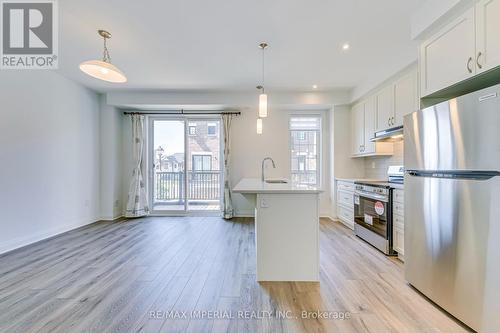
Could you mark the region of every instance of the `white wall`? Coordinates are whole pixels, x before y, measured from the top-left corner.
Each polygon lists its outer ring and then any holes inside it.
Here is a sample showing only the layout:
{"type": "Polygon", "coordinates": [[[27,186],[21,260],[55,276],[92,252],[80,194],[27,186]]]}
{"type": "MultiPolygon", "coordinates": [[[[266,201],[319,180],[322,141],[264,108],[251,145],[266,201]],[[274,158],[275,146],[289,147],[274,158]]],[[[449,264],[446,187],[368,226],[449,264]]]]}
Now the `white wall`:
{"type": "MultiPolygon", "coordinates": [[[[269,177],[290,177],[289,130],[289,117],[293,114],[316,114],[322,116],[322,179],[324,192],[320,198],[320,212],[322,216],[336,217],[336,208],[334,182],[335,177],[350,178],[359,178],[364,177],[365,167],[364,159],[351,159],[351,115],[349,106],[335,106],[332,110],[309,110],[271,109],[268,118],[264,119],[264,128],[262,136],[256,133],[256,110],[247,108],[242,110],[242,115],[234,118],[232,130],[231,181],[233,187],[241,178],[250,177],[259,178],[262,159],[269,156],[275,160],[277,168],[273,169],[270,164],[267,164],[266,173],[269,177]]],[[[131,134],[130,117],[120,115],[122,111],[118,111],[122,126],[122,182],[122,193],[121,198],[122,206],[126,205],[127,193],[132,166],[132,157],[129,150],[131,134]]],[[[248,202],[240,193],[233,195],[236,216],[254,216],[253,203],[248,202]]]]}
{"type": "Polygon", "coordinates": [[[331,134],[329,147],[330,149],[330,174],[332,175],[329,180],[330,182],[330,215],[333,219],[337,217],[336,206],[336,195],[335,178],[360,178],[364,177],[365,165],[363,159],[355,158],[351,158],[352,152],[352,146],[351,142],[352,138],[351,113],[349,106],[335,106],[330,112],[330,124],[331,134]]]}
{"type": "MultiPolygon", "coordinates": [[[[289,120],[290,116],[296,114],[302,114],[321,115],[323,128],[322,135],[322,175],[324,192],[320,196],[320,215],[330,215],[329,190],[329,128],[328,111],[305,111],[277,109],[270,110],[268,117],[263,120],[263,135],[256,134],[256,123],[257,111],[248,109],[234,119],[232,128],[231,183],[233,187],[241,178],[261,178],[261,163],[264,157],[273,157],[277,168],[273,169],[271,163],[266,163],[266,177],[291,177],[290,167],[289,120]]],[[[254,211],[252,205],[241,194],[233,194],[233,202],[236,216],[254,216],[254,211]]]]}
{"type": "Polygon", "coordinates": [[[124,205],[122,196],[123,192],[122,168],[123,150],[122,144],[123,138],[123,126],[122,121],[123,115],[123,111],[106,104],[106,98],[103,94],[100,98],[100,120],[99,118],[100,131],[100,216],[102,220],[113,220],[123,215],[124,205]]]}
{"type": "Polygon", "coordinates": [[[98,96],[93,92],[51,71],[6,71],[0,73],[0,158],[2,165],[0,176],[0,253],[96,221],[99,216],[99,109],[98,96]]]}
{"type": "MultiPolygon", "coordinates": [[[[237,108],[255,108],[257,101],[257,91],[247,91],[243,92],[233,91],[194,92],[186,91],[147,92],[141,91],[137,92],[131,91],[121,92],[117,91],[107,93],[107,103],[110,105],[123,108],[132,108],[152,110],[180,109],[193,110],[215,110],[237,108]]],[[[292,109],[329,109],[332,105],[336,105],[349,103],[352,91],[344,89],[339,89],[334,91],[324,92],[317,91],[311,92],[298,92],[272,91],[268,92],[270,106],[275,109],[277,108],[292,109]]]]}
{"type": "Polygon", "coordinates": [[[334,177],[343,178],[350,178],[362,176],[364,172],[364,165],[363,161],[357,158],[352,158],[352,132],[351,111],[349,106],[336,106],[331,112],[333,115],[332,123],[333,141],[333,157],[334,177]]]}
{"type": "MultiPolygon", "coordinates": [[[[231,174],[231,185],[235,186],[240,179],[249,177],[260,178],[261,174],[261,162],[264,157],[272,157],[276,164],[277,168],[273,169],[270,162],[266,164],[266,177],[283,177],[290,178],[289,119],[291,115],[300,114],[320,115],[322,119],[322,176],[324,192],[320,197],[320,211],[322,215],[330,216],[330,197],[329,140],[329,116],[327,110],[295,110],[271,109],[269,115],[264,121],[264,128],[262,136],[256,133],[256,124],[257,110],[245,108],[241,111],[241,115],[234,118],[232,127],[231,174]]],[[[129,150],[131,137],[131,126],[130,117],[121,115],[123,148],[122,155],[122,192],[121,199],[123,206],[126,205],[127,195],[133,160],[129,150]]],[[[235,216],[254,216],[253,206],[241,195],[233,193],[235,216]]]]}
{"type": "MultiPolygon", "coordinates": [[[[291,113],[314,113],[323,115],[323,134],[322,175],[325,192],[321,196],[321,215],[331,215],[330,192],[330,131],[329,110],[335,105],[348,103],[351,95],[349,90],[340,90],[332,92],[273,92],[270,101],[270,116],[264,120],[264,135],[256,135],[256,118],[257,112],[255,108],[257,103],[255,92],[127,92],[111,92],[107,94],[107,105],[123,108],[135,108],[153,110],[168,110],[172,109],[203,110],[238,109],[242,111],[242,115],[234,120],[232,156],[233,166],[231,180],[233,187],[242,177],[260,177],[261,160],[268,155],[274,158],[278,168],[274,170],[268,169],[270,176],[279,176],[290,177],[289,139],[288,126],[288,120],[291,113]]],[[[129,117],[122,117],[123,130],[122,134],[123,148],[122,158],[123,162],[122,203],[126,203],[132,161],[128,147],[130,139],[130,122],[129,117]]],[[[253,215],[254,211],[249,203],[240,195],[235,194],[234,202],[237,215],[253,215]]],[[[340,126],[344,132],[350,129],[350,120],[347,128],[340,126]]]]}
{"type": "Polygon", "coordinates": [[[387,170],[390,165],[404,165],[403,158],[404,145],[403,140],[399,142],[394,143],[394,155],[390,156],[368,157],[364,158],[365,166],[365,175],[367,178],[378,179],[387,179],[387,170]]]}
{"type": "Polygon", "coordinates": [[[411,27],[411,39],[421,39],[426,38],[426,35],[433,29],[443,24],[448,20],[462,11],[466,8],[470,8],[475,2],[475,0],[441,0],[437,1],[433,0],[426,0],[414,14],[412,18],[411,27]]]}

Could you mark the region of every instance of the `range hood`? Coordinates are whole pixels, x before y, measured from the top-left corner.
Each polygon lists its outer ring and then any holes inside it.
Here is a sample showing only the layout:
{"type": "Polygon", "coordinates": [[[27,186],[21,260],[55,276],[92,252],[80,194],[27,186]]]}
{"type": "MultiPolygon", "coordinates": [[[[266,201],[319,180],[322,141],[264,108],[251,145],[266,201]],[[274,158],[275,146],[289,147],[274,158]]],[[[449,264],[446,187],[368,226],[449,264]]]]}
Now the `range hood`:
{"type": "Polygon", "coordinates": [[[403,139],[403,126],[398,126],[392,128],[381,131],[376,132],[374,138],[370,139],[370,141],[375,142],[393,142],[402,141],[403,139]]]}

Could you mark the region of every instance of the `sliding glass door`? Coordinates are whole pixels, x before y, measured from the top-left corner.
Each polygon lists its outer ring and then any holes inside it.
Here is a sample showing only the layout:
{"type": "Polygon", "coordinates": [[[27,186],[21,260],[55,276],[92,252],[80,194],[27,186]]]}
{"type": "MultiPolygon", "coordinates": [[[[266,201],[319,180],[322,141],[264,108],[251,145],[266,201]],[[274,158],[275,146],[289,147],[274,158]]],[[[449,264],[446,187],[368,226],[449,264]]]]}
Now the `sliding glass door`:
{"type": "Polygon", "coordinates": [[[184,211],[185,209],[185,149],[185,126],[183,120],[152,119],[151,125],[152,133],[152,142],[150,142],[150,152],[152,149],[152,174],[153,182],[149,188],[152,192],[151,199],[153,211],[184,211]]]}
{"type": "Polygon", "coordinates": [[[159,214],[212,211],[217,213],[221,208],[222,173],[221,162],[221,131],[219,119],[197,118],[186,117],[182,118],[158,117],[150,117],[150,123],[149,148],[151,165],[150,184],[149,189],[153,212],[159,214]]]}

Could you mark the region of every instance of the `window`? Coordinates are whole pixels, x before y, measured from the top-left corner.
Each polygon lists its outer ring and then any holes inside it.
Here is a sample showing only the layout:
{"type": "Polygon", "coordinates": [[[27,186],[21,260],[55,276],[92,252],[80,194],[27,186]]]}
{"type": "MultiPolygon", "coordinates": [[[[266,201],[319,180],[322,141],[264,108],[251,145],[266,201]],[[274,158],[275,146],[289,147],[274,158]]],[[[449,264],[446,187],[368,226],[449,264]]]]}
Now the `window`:
{"type": "Polygon", "coordinates": [[[208,123],[207,128],[207,134],[209,135],[214,136],[216,135],[217,125],[214,123],[208,123]]]}
{"type": "Polygon", "coordinates": [[[212,169],[212,156],[207,154],[193,154],[192,157],[192,167],[193,171],[211,171],[212,169]]]}
{"type": "Polygon", "coordinates": [[[189,123],[188,126],[188,131],[189,135],[196,135],[196,123],[189,123]]]}
{"type": "Polygon", "coordinates": [[[317,116],[292,116],[290,119],[290,138],[291,160],[291,170],[292,182],[297,184],[316,185],[320,185],[320,146],[321,124],[321,117],[317,116]]]}

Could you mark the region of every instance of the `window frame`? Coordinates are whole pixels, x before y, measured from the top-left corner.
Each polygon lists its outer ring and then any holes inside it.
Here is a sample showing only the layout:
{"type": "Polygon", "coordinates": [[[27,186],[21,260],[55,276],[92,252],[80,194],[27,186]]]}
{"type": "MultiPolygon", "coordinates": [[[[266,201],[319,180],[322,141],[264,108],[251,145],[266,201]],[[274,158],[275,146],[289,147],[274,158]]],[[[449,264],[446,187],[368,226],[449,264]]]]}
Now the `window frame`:
{"type": "MultiPolygon", "coordinates": [[[[292,149],[296,150],[293,144],[292,136],[292,132],[298,132],[302,131],[307,132],[317,132],[317,140],[316,147],[317,151],[316,156],[316,183],[312,186],[321,187],[323,183],[323,125],[324,121],[322,113],[293,113],[289,115],[288,126],[289,151],[290,171],[291,179],[294,173],[301,173],[292,170],[293,166],[292,157],[292,149]],[[315,118],[319,120],[319,125],[317,130],[303,130],[291,129],[292,118],[315,118]]],[[[307,133],[305,138],[307,140],[307,133]]],[[[302,141],[304,140],[300,140],[298,137],[298,140],[302,141]]],[[[306,159],[305,159],[307,164],[307,157],[306,159]]],[[[304,184],[303,182],[298,184],[304,184]]]]}
{"type": "Polygon", "coordinates": [[[196,124],[188,123],[188,131],[187,131],[189,136],[193,136],[197,135],[197,126],[196,124]],[[194,129],[194,133],[191,133],[191,129],[194,129]]]}
{"type": "Polygon", "coordinates": [[[192,152],[191,155],[191,168],[193,172],[213,171],[213,163],[212,158],[213,160],[213,154],[209,153],[199,152],[192,152]],[[196,164],[194,163],[195,157],[200,157],[201,159],[201,163],[202,169],[200,170],[195,170],[194,165],[196,164]],[[203,168],[204,164],[204,162],[203,158],[204,158],[208,157],[210,169],[205,169],[203,168]]]}

